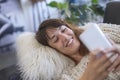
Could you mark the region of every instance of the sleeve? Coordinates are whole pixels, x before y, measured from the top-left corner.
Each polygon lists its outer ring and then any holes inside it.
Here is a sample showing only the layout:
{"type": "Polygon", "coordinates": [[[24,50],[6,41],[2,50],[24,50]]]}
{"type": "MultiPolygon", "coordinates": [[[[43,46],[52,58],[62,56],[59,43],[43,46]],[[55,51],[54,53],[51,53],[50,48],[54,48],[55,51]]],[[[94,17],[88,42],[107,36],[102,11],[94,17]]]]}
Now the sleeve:
{"type": "Polygon", "coordinates": [[[99,24],[98,24],[102,31],[108,36],[115,42],[119,44],[120,44],[120,25],[113,24],[101,23],[99,24]]]}
{"type": "Polygon", "coordinates": [[[71,69],[68,69],[64,70],[59,80],[80,80],[80,74],[77,70],[79,69],[76,69],[75,67],[71,69]]]}
{"type": "MultiPolygon", "coordinates": [[[[59,79],[56,80],[80,80],[80,79],[85,71],[85,70],[87,67],[88,61],[89,63],[89,56],[85,56],[85,58],[84,56],[80,63],[76,66],[72,68],[69,68],[65,69],[59,79]]],[[[111,73],[107,76],[109,77],[107,77],[103,80],[119,80],[120,78],[120,71],[119,71],[115,73],[109,72],[111,73]]]]}
{"type": "Polygon", "coordinates": [[[84,72],[87,67],[87,64],[89,60],[88,61],[88,56],[85,56],[81,61],[79,64],[72,68],[68,68],[64,70],[61,76],[58,80],[80,80],[80,79],[82,76],[84,72]]]}

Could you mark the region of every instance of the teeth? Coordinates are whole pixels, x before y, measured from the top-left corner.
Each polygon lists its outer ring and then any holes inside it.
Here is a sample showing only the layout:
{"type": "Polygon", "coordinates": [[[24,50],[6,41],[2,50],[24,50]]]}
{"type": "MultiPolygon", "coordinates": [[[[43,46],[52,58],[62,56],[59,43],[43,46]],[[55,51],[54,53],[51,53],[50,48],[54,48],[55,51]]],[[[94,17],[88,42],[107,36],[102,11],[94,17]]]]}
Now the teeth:
{"type": "Polygon", "coordinates": [[[71,44],[73,39],[70,39],[68,44],[66,45],[69,46],[71,44]]]}

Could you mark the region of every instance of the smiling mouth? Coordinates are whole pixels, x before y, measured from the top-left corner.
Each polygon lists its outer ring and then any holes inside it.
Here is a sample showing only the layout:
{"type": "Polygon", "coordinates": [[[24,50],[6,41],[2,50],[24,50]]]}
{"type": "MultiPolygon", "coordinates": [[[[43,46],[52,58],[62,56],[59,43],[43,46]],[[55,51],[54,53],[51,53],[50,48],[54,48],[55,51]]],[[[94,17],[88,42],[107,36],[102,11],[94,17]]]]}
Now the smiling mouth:
{"type": "Polygon", "coordinates": [[[73,42],[73,38],[69,39],[67,43],[66,42],[66,47],[70,47],[73,42]]]}

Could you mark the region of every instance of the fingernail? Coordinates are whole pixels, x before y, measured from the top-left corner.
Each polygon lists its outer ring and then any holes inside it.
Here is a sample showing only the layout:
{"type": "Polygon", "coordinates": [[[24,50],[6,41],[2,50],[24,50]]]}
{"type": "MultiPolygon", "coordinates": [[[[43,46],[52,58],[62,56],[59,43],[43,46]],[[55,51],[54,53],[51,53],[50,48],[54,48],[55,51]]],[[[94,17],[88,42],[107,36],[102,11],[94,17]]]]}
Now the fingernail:
{"type": "Polygon", "coordinates": [[[117,72],[114,68],[114,72],[113,70],[114,73],[117,72]]]}
{"type": "Polygon", "coordinates": [[[112,68],[109,68],[108,71],[110,72],[112,72],[116,69],[112,68]]]}
{"type": "Polygon", "coordinates": [[[112,68],[111,71],[114,72],[115,70],[115,68],[112,68]]]}
{"type": "Polygon", "coordinates": [[[110,73],[111,69],[111,68],[109,68],[108,70],[110,73]]]}

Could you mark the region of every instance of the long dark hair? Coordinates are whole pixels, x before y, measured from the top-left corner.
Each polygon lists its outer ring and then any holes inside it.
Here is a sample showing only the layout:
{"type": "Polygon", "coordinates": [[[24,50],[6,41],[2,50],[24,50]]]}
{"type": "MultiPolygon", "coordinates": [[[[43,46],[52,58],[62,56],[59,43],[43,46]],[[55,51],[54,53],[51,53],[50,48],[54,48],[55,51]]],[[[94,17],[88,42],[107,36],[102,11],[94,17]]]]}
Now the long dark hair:
{"type": "MultiPolygon", "coordinates": [[[[60,19],[49,19],[44,21],[40,24],[38,31],[36,32],[36,36],[35,36],[37,40],[37,41],[46,46],[49,46],[48,41],[48,36],[46,32],[46,29],[53,28],[57,28],[63,25],[65,25],[66,26],[72,30],[73,30],[73,31],[77,37],[78,39],[78,36],[85,30],[74,25],[68,24],[67,22],[60,19]]],[[[80,40],[81,45],[80,50],[81,55],[84,55],[88,53],[88,49],[83,45],[81,41],[80,40]]]]}

